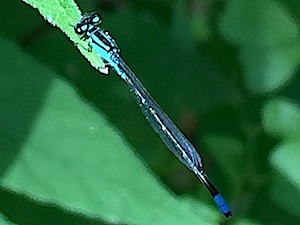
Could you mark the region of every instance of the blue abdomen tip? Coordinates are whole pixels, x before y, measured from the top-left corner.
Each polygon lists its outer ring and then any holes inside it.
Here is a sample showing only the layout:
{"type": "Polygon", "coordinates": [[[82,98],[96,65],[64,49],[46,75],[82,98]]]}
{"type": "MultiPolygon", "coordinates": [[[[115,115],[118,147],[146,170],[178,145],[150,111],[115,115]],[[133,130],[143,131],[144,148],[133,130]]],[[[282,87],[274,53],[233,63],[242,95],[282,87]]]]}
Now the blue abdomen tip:
{"type": "Polygon", "coordinates": [[[219,192],[215,197],[214,195],[214,200],[219,208],[227,219],[228,218],[231,216],[231,211],[228,205],[224,199],[219,192]]]}

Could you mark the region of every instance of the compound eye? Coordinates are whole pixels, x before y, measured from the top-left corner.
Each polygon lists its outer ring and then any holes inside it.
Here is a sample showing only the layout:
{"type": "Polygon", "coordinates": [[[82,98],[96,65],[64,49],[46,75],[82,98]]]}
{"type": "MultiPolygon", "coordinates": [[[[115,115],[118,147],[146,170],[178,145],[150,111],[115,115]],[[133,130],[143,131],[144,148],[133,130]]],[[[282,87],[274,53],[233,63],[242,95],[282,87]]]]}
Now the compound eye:
{"type": "Polygon", "coordinates": [[[86,32],[88,30],[88,26],[89,25],[85,24],[81,26],[80,29],[82,32],[86,32]]]}
{"type": "Polygon", "coordinates": [[[74,27],[74,30],[76,34],[81,35],[86,32],[87,26],[88,25],[81,25],[83,26],[78,25],[74,27]]]}
{"type": "Polygon", "coordinates": [[[101,17],[101,15],[97,13],[93,13],[91,16],[91,22],[94,24],[98,24],[102,22],[101,17]]]}

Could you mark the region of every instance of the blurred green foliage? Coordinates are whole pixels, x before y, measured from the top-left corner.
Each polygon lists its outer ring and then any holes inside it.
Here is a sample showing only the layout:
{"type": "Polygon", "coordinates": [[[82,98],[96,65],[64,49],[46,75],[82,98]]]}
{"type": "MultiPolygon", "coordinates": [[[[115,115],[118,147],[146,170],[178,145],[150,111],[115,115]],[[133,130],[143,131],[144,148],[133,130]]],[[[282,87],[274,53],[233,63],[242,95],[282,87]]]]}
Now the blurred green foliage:
{"type": "MultiPolygon", "coordinates": [[[[103,26],[111,31],[121,49],[121,54],[161,106],[196,146],[203,158],[205,168],[231,206],[234,217],[228,221],[224,220],[199,182],[166,148],[144,118],[127,88],[113,72],[109,77],[102,76],[84,59],[66,36],[43,19],[38,12],[22,1],[1,1],[0,6],[1,27],[0,32],[1,59],[0,94],[0,173],[1,177],[0,196],[0,224],[244,224],[300,224],[300,218],[300,109],[299,73],[300,53],[300,3],[292,0],[227,0],[157,1],[135,0],[78,0],[77,4],[83,12],[97,11],[103,15],[103,26]]],[[[35,1],[44,18],[60,27],[71,40],[84,45],[74,34],[70,25],[80,19],[80,12],[71,1],[56,0],[52,1],[35,1]]],[[[86,52],[82,47],[83,54],[97,67],[97,56],[86,52]]]]}

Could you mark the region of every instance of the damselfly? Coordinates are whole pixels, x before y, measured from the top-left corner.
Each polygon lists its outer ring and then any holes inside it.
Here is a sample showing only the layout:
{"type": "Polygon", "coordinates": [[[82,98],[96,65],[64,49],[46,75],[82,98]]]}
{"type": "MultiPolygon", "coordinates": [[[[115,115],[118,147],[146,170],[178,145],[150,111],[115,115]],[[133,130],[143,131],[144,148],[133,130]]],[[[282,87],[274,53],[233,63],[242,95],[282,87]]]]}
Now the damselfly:
{"type": "Polygon", "coordinates": [[[90,50],[95,50],[99,55],[105,64],[106,70],[108,74],[110,68],[114,68],[116,72],[127,84],[132,91],[143,113],[152,127],[159,135],[171,152],[184,164],[193,172],[204,185],[210,193],[218,207],[227,219],[231,216],[231,211],[227,203],[209,179],[203,168],[202,160],[195,148],[193,146],[167,115],[154,100],[132,71],[119,55],[119,49],[115,41],[108,32],[101,29],[98,25],[102,22],[100,15],[96,13],[92,13],[83,17],[74,27],[75,32],[83,39],[88,41],[90,50]]]}

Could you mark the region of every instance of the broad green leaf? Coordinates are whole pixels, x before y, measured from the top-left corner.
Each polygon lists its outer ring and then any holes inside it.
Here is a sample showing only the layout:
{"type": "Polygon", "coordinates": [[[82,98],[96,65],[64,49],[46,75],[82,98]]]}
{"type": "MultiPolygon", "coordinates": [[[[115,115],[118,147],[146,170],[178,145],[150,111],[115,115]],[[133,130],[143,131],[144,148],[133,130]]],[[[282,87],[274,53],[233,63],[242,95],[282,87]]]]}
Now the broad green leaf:
{"type": "Polygon", "coordinates": [[[0,225],[12,225],[15,223],[10,222],[0,211],[0,225]]]}
{"type": "Polygon", "coordinates": [[[300,167],[300,141],[296,142],[285,142],[275,148],[269,159],[270,163],[274,169],[280,174],[276,177],[271,190],[271,195],[275,202],[283,208],[296,215],[300,218],[300,173],[299,175],[300,167]]]}
{"type": "Polygon", "coordinates": [[[272,99],[271,101],[267,102],[262,111],[262,120],[265,130],[269,133],[273,135],[279,136],[283,138],[295,138],[299,140],[300,136],[300,111],[299,107],[291,102],[290,100],[277,98],[279,99],[272,99]]]}
{"type": "Polygon", "coordinates": [[[281,87],[289,81],[293,76],[300,61],[300,41],[299,30],[297,25],[287,10],[280,4],[276,1],[264,0],[266,1],[254,0],[250,1],[244,0],[230,0],[227,4],[224,14],[220,19],[219,28],[222,34],[226,39],[239,47],[240,55],[240,59],[244,69],[244,77],[246,86],[252,91],[256,93],[264,93],[273,91],[281,87]]]}
{"type": "Polygon", "coordinates": [[[1,186],[25,195],[34,200],[47,204],[51,203],[72,212],[115,223],[136,224],[207,224],[216,223],[218,212],[214,212],[199,203],[192,205],[187,201],[178,199],[164,188],[137,157],[127,142],[114,130],[103,116],[81,98],[72,87],[53,73],[40,65],[9,42],[0,40],[1,49],[8,54],[1,55],[0,65],[2,70],[0,88],[1,107],[0,112],[0,139],[2,150],[0,159],[1,171],[1,186]]]}

